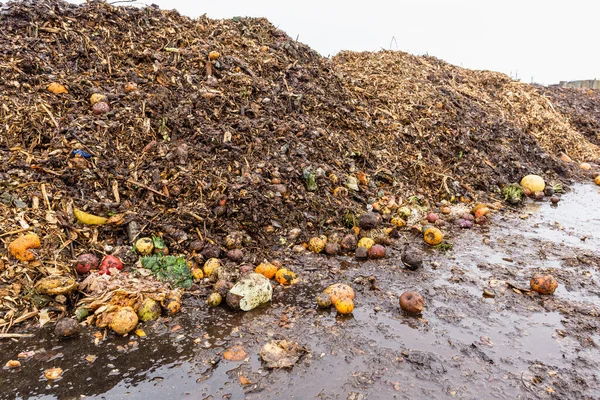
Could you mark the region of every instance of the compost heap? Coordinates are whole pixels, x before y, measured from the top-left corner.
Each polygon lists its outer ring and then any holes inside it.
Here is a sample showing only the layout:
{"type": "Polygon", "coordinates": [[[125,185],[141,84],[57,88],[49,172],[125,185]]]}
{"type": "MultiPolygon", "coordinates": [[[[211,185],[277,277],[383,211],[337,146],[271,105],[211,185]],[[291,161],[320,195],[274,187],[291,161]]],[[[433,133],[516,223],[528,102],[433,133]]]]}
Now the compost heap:
{"type": "Polygon", "coordinates": [[[546,96],[550,98],[554,106],[569,118],[571,125],[575,127],[587,140],[596,145],[600,145],[600,91],[596,90],[569,88],[553,87],[539,87],[538,90],[546,96]]]}
{"type": "Polygon", "coordinates": [[[560,151],[578,159],[597,159],[600,151],[572,128],[567,119],[531,87],[495,73],[463,70],[430,57],[415,57],[400,53],[344,53],[329,61],[262,19],[236,18],[225,20],[191,19],[155,8],[114,7],[102,2],[74,5],[55,0],[11,3],[0,6],[0,234],[4,246],[24,232],[36,232],[42,240],[32,263],[17,262],[2,250],[0,327],[4,330],[48,310],[63,315],[86,294],[96,306],[112,299],[120,286],[117,304],[139,304],[144,296],[165,299],[166,286],[124,278],[88,280],[68,296],[42,297],[32,287],[46,276],[63,276],[71,288],[75,256],[87,251],[120,254],[128,271],[138,257],[129,250],[137,237],[153,235],[165,241],[171,252],[192,257],[206,246],[223,246],[223,238],[232,231],[244,231],[246,259],[256,263],[258,256],[293,245],[282,239],[291,228],[301,227],[299,242],[328,229],[355,223],[355,216],[382,198],[389,207],[403,205],[412,195],[427,199],[477,197],[479,189],[492,196],[505,184],[519,180],[525,173],[540,173],[550,180],[568,175],[570,167],[556,159],[560,151]],[[76,208],[111,220],[99,226],[81,224],[73,216],[76,208]],[[105,96],[111,110],[91,108],[91,95],[105,96]]]}

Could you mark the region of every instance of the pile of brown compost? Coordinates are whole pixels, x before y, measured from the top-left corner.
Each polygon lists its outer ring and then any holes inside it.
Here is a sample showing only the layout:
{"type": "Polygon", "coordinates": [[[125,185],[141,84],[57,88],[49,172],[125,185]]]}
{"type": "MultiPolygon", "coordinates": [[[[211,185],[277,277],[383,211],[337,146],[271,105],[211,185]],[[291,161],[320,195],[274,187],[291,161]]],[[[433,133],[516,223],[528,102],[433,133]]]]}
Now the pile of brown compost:
{"type": "Polygon", "coordinates": [[[538,87],[538,90],[550,99],[555,108],[567,116],[572,126],[585,136],[588,141],[596,145],[600,145],[600,90],[569,88],[563,88],[554,86],[548,87],[538,87]]]}
{"type": "MultiPolygon", "coordinates": [[[[519,180],[526,173],[539,173],[549,180],[570,178],[576,170],[556,157],[563,151],[575,159],[596,160],[600,151],[575,130],[565,116],[555,111],[549,100],[530,87],[497,73],[464,70],[431,57],[416,57],[397,52],[363,53],[344,52],[330,61],[262,19],[238,17],[224,20],[192,19],[156,8],[115,7],[101,1],[75,5],[57,0],[0,3],[0,239],[4,248],[0,260],[1,330],[38,315],[39,305],[50,300],[37,298],[33,286],[42,276],[73,275],[73,260],[84,251],[120,254],[127,266],[136,261],[130,247],[137,237],[157,235],[167,243],[171,252],[190,255],[208,244],[222,246],[223,238],[232,231],[243,231],[252,239],[244,245],[252,263],[265,254],[292,245],[282,240],[289,228],[301,228],[300,240],[357,221],[354,217],[380,198],[393,198],[398,206],[417,195],[422,201],[496,196],[502,185],[519,180]],[[6,253],[7,243],[25,232],[36,232],[43,240],[33,263],[17,262],[6,253]],[[102,217],[116,217],[108,225],[92,226],[79,224],[72,213],[77,208],[102,217]],[[103,96],[111,109],[93,109],[90,100],[93,94],[103,96]]],[[[56,313],[63,315],[81,294],[53,306],[56,313]]]]}

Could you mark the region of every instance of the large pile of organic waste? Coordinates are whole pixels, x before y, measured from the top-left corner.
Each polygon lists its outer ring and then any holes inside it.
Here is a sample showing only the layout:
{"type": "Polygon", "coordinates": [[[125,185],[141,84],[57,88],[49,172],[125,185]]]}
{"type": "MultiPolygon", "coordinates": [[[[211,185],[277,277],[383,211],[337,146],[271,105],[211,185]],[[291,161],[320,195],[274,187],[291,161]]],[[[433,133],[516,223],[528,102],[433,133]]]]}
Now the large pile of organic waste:
{"type": "MultiPolygon", "coordinates": [[[[168,309],[178,309],[179,294],[169,294],[170,287],[190,287],[195,265],[243,247],[245,252],[229,259],[257,264],[269,252],[286,248],[329,230],[356,225],[358,216],[371,207],[389,216],[404,205],[442,198],[470,200],[484,192],[491,196],[528,173],[540,173],[550,180],[568,176],[573,169],[558,158],[560,151],[580,160],[597,159],[600,151],[572,128],[569,121],[531,87],[513,81],[501,74],[463,70],[430,57],[414,57],[399,53],[343,53],[329,61],[260,18],[235,18],[224,20],[192,19],[156,8],[115,7],[102,2],[74,5],[57,0],[11,2],[0,6],[0,238],[5,249],[0,260],[1,330],[41,315],[40,323],[88,304],[98,316],[113,307],[140,307],[147,297],[168,309]],[[76,257],[93,254],[106,265],[107,256],[117,256],[125,268],[101,268],[87,281],[73,273],[76,257]],[[130,249],[142,237],[157,244],[144,265],[136,264],[139,254],[130,249]],[[15,247],[20,260],[8,254],[8,245],[26,233],[35,234],[15,247]]],[[[78,267],[88,274],[90,263],[78,267]]]]}

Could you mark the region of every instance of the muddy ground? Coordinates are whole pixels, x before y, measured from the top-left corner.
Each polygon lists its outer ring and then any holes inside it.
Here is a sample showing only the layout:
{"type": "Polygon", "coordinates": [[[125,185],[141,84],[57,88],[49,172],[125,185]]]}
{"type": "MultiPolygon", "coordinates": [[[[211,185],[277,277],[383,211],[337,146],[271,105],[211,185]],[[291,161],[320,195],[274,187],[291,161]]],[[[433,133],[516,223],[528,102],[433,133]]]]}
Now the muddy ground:
{"type": "Polygon", "coordinates": [[[17,371],[0,370],[1,398],[127,398],[271,399],[292,398],[300,399],[485,398],[554,398],[587,399],[600,398],[598,334],[599,321],[598,243],[600,239],[600,206],[597,186],[577,184],[556,207],[547,202],[530,202],[525,208],[493,216],[491,225],[459,232],[449,240],[455,245],[451,251],[428,250],[425,266],[414,272],[403,269],[398,254],[408,236],[399,240],[386,260],[359,262],[350,257],[292,256],[283,261],[301,275],[303,281],[290,287],[276,287],[272,303],[247,313],[233,312],[225,307],[210,309],[203,304],[205,298],[192,292],[184,299],[182,314],[142,325],[147,337],[109,335],[109,340],[94,344],[95,328],[87,327],[78,338],[61,342],[52,336],[52,327],[32,331],[35,337],[2,342],[3,362],[17,357],[18,352],[35,352],[17,371]],[[267,370],[257,354],[268,340],[286,338],[307,346],[311,351],[289,370],[267,370]],[[316,308],[313,297],[329,283],[350,282],[357,292],[355,312],[345,318],[316,308]],[[398,295],[408,289],[416,289],[425,297],[426,309],[420,318],[407,316],[398,307],[398,295]],[[528,291],[530,277],[537,272],[552,272],[561,283],[554,296],[544,296],[528,291]],[[239,343],[249,352],[245,361],[236,362],[223,359],[223,350],[239,343]],[[49,385],[42,372],[51,366],[64,368],[63,378],[49,385]],[[483,297],[483,289],[496,293],[494,298],[483,297]],[[375,289],[367,282],[370,275],[376,276],[375,289]]]}

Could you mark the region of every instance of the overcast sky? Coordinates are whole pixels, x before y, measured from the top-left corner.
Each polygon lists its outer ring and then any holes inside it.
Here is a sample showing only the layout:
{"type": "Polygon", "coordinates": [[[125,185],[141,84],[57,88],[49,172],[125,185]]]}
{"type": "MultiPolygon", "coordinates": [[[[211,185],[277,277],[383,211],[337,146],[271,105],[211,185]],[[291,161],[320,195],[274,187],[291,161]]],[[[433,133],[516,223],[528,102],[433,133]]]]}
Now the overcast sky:
{"type": "Polygon", "coordinates": [[[268,18],[272,23],[325,56],[333,55],[341,50],[365,50],[396,49],[416,54],[429,54],[463,67],[500,71],[525,82],[556,83],[561,80],[600,79],[600,1],[594,0],[547,1],[529,0],[486,1],[482,0],[439,0],[353,1],[305,0],[296,2],[267,0],[219,0],[209,1],[175,0],[156,0],[137,4],[157,4],[163,9],[175,9],[191,18],[204,14],[212,18],[230,18],[234,16],[259,16],[268,18]]]}

